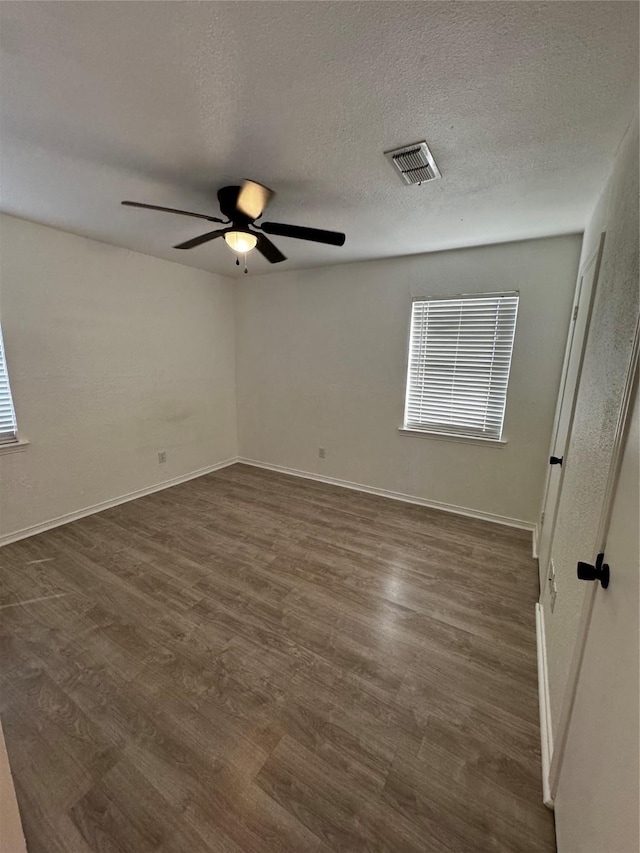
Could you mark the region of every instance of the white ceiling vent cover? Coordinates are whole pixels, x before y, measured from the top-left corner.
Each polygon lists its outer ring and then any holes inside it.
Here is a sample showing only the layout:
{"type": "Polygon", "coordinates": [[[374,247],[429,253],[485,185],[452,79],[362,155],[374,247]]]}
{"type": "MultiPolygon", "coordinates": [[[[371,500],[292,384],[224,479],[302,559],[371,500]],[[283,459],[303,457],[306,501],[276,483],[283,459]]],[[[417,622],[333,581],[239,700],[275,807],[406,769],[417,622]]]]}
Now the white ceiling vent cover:
{"type": "Polygon", "coordinates": [[[418,185],[441,177],[441,174],[425,141],[415,144],[385,152],[385,155],[399,172],[404,183],[411,185],[418,185]]]}

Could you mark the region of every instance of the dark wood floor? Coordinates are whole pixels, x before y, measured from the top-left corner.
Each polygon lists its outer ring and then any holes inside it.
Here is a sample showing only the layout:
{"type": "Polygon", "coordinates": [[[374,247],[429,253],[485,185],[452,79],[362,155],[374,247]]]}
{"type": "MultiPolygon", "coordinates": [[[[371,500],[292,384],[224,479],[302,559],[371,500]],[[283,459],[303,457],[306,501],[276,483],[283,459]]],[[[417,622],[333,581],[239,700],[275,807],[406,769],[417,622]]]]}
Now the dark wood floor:
{"type": "Polygon", "coordinates": [[[0,711],[30,853],[269,853],[273,851],[427,853],[555,851],[552,815],[541,804],[534,614],[538,580],[527,533],[238,465],[3,548],[0,552],[1,625],[0,711]]]}

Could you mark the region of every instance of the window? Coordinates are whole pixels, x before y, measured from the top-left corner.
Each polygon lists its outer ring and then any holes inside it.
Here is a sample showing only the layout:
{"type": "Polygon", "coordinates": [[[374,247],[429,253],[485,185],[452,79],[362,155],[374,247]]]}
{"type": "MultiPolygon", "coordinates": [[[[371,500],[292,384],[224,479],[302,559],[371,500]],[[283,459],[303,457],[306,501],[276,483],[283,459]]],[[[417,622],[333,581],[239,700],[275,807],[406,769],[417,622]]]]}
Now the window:
{"type": "Polygon", "coordinates": [[[404,423],[406,429],[497,440],[501,440],[519,297],[516,292],[452,298],[415,299],[412,307],[411,326],[404,423]]]}
{"type": "Polygon", "coordinates": [[[17,426],[10,388],[1,329],[0,330],[0,446],[17,443],[17,426]]]}

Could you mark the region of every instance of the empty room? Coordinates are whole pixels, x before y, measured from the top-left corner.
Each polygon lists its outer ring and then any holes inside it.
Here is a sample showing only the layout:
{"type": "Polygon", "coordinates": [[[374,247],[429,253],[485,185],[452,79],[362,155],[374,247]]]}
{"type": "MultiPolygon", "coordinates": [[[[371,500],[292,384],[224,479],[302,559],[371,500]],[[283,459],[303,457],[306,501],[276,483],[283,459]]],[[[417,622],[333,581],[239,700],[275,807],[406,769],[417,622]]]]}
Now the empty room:
{"type": "Polygon", "coordinates": [[[4,0],[0,10],[0,853],[640,853],[639,240],[639,5],[635,2],[410,2],[403,0],[284,0],[91,2],[4,0]]]}

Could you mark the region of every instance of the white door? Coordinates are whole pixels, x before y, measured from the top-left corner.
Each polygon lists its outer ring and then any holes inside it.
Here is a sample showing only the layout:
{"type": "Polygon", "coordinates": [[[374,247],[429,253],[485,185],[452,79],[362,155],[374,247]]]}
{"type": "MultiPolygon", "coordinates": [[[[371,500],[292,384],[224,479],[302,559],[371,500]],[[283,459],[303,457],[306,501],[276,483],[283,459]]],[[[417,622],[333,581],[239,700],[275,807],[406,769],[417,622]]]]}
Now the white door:
{"type": "MultiPolygon", "coordinates": [[[[557,409],[554,423],[550,453],[551,458],[566,460],[577,386],[579,382],[587,333],[591,315],[604,244],[604,233],[601,238],[599,249],[586,263],[579,275],[568,338],[557,409]]],[[[555,527],[563,471],[562,464],[549,464],[538,542],[538,551],[541,599],[544,595],[548,574],[551,544],[555,527]]]]}
{"type": "Polygon", "coordinates": [[[636,379],[635,394],[619,477],[614,495],[605,551],[605,561],[610,567],[611,577],[608,589],[597,588],[555,799],[556,827],[559,853],[637,853],[640,849],[640,785],[639,780],[640,670],[639,631],[640,558],[639,549],[640,525],[639,467],[640,419],[636,379]]]}

